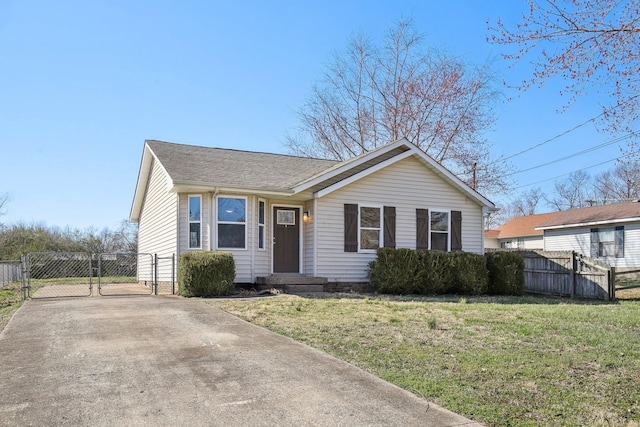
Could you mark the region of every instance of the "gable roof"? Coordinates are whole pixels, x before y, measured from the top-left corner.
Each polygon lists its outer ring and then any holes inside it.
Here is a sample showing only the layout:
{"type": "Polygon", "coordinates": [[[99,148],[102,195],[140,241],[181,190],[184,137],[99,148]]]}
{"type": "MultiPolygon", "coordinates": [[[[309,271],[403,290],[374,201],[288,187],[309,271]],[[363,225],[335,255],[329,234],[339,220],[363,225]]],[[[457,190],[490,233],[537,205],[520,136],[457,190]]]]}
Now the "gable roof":
{"type": "Polygon", "coordinates": [[[557,212],[555,216],[538,225],[538,229],[542,230],[583,226],[599,225],[617,223],[635,221],[640,221],[640,203],[635,202],[628,202],[571,209],[564,211],[557,212]]]}
{"type": "Polygon", "coordinates": [[[498,232],[496,236],[484,236],[502,239],[509,238],[523,237],[538,236],[543,236],[543,231],[536,228],[541,224],[551,219],[556,216],[559,212],[554,212],[550,213],[538,214],[516,217],[513,218],[495,230],[498,232]]]}
{"type": "Polygon", "coordinates": [[[286,191],[311,175],[325,170],[335,165],[338,161],[308,158],[277,154],[178,144],[153,140],[148,140],[146,144],[156,158],[160,162],[175,185],[181,184],[198,185],[213,185],[221,187],[234,187],[282,191],[286,191]]]}
{"type": "Polygon", "coordinates": [[[171,180],[169,191],[177,192],[227,190],[250,192],[257,194],[269,194],[290,197],[302,192],[310,191],[317,197],[321,197],[387,166],[410,156],[416,156],[424,166],[458,189],[484,208],[495,209],[494,204],[469,186],[413,144],[403,138],[343,162],[286,155],[187,145],[151,140],[145,141],[144,149],[130,216],[132,222],[139,219],[147,183],[153,162],[157,160],[171,180]]]}

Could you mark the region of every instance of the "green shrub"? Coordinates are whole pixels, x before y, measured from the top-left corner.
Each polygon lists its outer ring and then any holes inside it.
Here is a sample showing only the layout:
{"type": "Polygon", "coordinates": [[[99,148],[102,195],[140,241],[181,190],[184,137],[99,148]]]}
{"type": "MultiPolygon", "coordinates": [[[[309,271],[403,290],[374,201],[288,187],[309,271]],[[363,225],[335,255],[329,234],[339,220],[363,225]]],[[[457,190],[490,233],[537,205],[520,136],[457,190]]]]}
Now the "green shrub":
{"type": "Polygon", "coordinates": [[[376,292],[388,294],[418,294],[427,295],[451,293],[474,295],[485,293],[488,286],[486,260],[482,255],[460,252],[449,253],[435,250],[420,250],[379,248],[376,259],[369,264],[369,278],[372,286],[376,292]]]}
{"type": "Polygon", "coordinates": [[[189,252],[181,255],[179,265],[179,289],[180,295],[187,297],[203,297],[220,296],[232,294],[234,290],[235,264],[233,256],[230,252],[212,251],[208,252],[189,252]]]}
{"type": "Polygon", "coordinates": [[[489,284],[488,293],[495,295],[522,295],[524,292],[524,259],[520,254],[513,252],[490,252],[485,255],[487,262],[487,266],[489,273],[489,284]]]}
{"type": "Polygon", "coordinates": [[[371,285],[376,292],[387,294],[396,294],[403,295],[416,293],[414,282],[418,265],[418,257],[415,251],[408,249],[379,248],[377,252],[377,256],[375,260],[369,263],[368,277],[371,285]]]}
{"type": "Polygon", "coordinates": [[[455,252],[447,254],[450,258],[451,266],[450,272],[451,276],[451,285],[448,292],[465,295],[478,295],[485,294],[488,289],[488,281],[489,281],[486,258],[483,255],[464,252],[455,252]]]}
{"type": "Polygon", "coordinates": [[[419,250],[415,252],[418,256],[419,264],[414,278],[415,282],[414,288],[417,294],[425,295],[442,294],[448,293],[451,286],[451,280],[447,279],[452,275],[451,271],[453,267],[449,261],[447,252],[435,250],[419,250]]]}

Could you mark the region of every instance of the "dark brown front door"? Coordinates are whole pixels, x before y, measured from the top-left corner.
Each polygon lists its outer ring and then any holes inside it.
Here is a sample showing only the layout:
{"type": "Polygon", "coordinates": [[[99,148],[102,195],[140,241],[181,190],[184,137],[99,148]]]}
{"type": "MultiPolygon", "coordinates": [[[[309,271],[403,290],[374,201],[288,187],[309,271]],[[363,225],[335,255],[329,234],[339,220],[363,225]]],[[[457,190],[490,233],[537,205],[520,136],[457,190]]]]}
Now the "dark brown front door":
{"type": "Polygon", "coordinates": [[[300,209],[296,208],[274,207],[273,212],[274,231],[273,248],[273,265],[274,273],[299,273],[300,269],[300,209]]]}

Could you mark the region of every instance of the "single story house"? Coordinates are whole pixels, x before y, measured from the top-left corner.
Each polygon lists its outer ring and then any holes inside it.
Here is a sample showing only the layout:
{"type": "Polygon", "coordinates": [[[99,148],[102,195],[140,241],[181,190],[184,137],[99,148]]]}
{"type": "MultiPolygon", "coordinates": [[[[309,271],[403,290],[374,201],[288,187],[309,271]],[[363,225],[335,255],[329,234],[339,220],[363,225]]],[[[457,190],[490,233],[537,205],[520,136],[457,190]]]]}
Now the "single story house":
{"type": "Polygon", "coordinates": [[[499,248],[506,249],[543,249],[544,245],[543,236],[544,232],[536,227],[559,213],[557,212],[514,217],[501,226],[495,229],[485,231],[485,247],[489,249],[495,249],[499,248]]]}
{"type": "Polygon", "coordinates": [[[549,251],[566,250],[572,250],[592,258],[597,258],[617,268],[631,268],[640,267],[640,202],[627,202],[572,209],[558,212],[554,216],[539,224],[536,228],[544,233],[544,249],[549,251]]]}
{"type": "Polygon", "coordinates": [[[349,160],[342,162],[284,155],[187,145],[151,140],[145,141],[130,217],[139,227],[139,252],[162,256],[179,255],[188,251],[223,250],[232,252],[236,263],[236,283],[264,283],[265,278],[277,276],[320,277],[330,284],[367,283],[367,264],[375,258],[377,247],[438,249],[448,251],[484,252],[483,216],[496,206],[406,139],[401,139],[349,160]]]}

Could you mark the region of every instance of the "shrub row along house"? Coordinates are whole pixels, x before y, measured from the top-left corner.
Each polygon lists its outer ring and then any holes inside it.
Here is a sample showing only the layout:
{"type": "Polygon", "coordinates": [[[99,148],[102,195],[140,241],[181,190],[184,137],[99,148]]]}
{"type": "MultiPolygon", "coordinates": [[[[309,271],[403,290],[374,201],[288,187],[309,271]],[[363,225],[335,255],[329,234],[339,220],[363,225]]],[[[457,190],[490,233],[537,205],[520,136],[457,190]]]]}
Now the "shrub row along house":
{"type": "Polygon", "coordinates": [[[498,248],[539,249],[551,251],[574,251],[589,257],[599,259],[617,268],[633,268],[640,267],[640,202],[628,202],[572,209],[564,211],[519,217],[514,218],[495,230],[489,230],[485,232],[487,248],[498,248]]]}
{"type": "Polygon", "coordinates": [[[367,283],[367,268],[379,247],[421,248],[484,253],[483,216],[495,207],[493,203],[467,185],[409,141],[403,138],[345,162],[179,144],[146,140],[129,220],[139,223],[139,251],[164,256],[192,251],[221,250],[232,252],[236,263],[236,283],[269,283],[270,278],[285,276],[318,278],[337,289],[367,283]]]}

